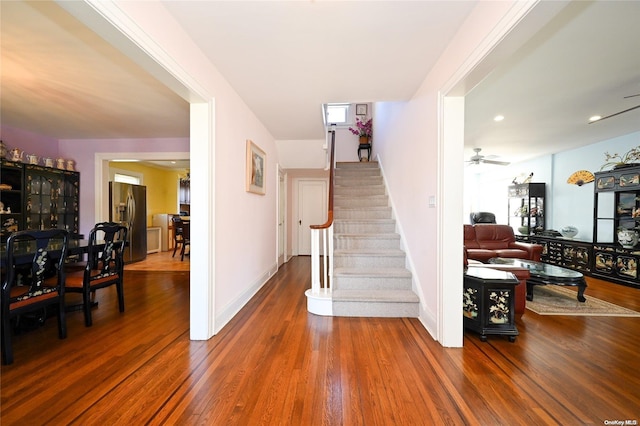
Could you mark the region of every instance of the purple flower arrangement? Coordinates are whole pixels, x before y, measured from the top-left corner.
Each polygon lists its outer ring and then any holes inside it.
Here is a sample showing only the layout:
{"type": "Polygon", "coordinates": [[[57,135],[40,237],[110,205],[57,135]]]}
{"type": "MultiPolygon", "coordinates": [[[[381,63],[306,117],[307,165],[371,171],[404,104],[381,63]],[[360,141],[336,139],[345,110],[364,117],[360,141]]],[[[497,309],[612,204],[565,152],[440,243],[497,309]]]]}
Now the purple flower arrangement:
{"type": "Polygon", "coordinates": [[[355,128],[350,127],[349,129],[354,135],[358,135],[360,137],[372,137],[372,119],[365,121],[360,120],[360,118],[356,118],[356,123],[355,128]]]}

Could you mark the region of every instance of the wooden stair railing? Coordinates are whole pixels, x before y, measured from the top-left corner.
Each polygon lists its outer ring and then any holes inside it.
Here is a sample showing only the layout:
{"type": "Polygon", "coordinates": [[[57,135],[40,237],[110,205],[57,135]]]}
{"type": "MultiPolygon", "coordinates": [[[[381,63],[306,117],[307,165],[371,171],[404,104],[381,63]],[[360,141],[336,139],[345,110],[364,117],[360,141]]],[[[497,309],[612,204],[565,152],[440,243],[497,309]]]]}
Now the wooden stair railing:
{"type": "Polygon", "coordinates": [[[322,291],[326,293],[331,292],[331,284],[333,272],[333,216],[334,194],[335,160],[335,126],[332,126],[328,133],[330,141],[329,182],[329,190],[327,220],[323,225],[310,225],[311,233],[311,257],[312,293],[318,294],[322,291]],[[320,271],[320,267],[321,247],[324,259],[323,264],[322,277],[320,271]]]}

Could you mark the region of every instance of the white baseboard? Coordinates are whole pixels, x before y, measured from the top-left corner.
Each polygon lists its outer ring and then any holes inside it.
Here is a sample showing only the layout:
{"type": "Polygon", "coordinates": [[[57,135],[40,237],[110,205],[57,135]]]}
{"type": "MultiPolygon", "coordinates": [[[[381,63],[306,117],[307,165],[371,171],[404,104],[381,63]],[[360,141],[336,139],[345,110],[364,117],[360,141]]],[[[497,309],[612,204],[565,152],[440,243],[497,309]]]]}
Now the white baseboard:
{"type": "Polygon", "coordinates": [[[231,302],[217,315],[215,320],[216,328],[214,331],[214,335],[218,333],[236,315],[267,282],[277,271],[277,262],[270,267],[270,269],[263,274],[239,296],[231,302]]]}

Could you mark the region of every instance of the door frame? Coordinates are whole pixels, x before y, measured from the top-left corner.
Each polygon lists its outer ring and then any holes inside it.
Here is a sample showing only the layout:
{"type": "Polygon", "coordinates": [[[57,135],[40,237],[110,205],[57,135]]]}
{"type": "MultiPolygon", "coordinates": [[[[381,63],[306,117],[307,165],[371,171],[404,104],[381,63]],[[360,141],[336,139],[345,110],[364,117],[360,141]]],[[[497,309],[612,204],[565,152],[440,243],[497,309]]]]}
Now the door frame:
{"type": "Polygon", "coordinates": [[[287,254],[287,174],[281,167],[279,163],[277,166],[277,173],[278,179],[276,203],[277,203],[276,212],[276,263],[278,268],[288,261],[287,254]],[[282,234],[282,246],[280,248],[281,232],[282,234]],[[280,249],[282,248],[282,256],[280,256],[280,249]],[[282,222],[280,219],[282,215],[282,222]]]}

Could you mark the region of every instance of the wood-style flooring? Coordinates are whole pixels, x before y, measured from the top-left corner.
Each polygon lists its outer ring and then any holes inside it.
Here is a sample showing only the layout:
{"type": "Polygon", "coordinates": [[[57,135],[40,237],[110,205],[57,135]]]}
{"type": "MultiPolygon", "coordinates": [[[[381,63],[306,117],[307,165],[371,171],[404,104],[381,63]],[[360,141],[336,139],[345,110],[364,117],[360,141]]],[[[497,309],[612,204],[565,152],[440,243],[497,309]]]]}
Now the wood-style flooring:
{"type": "MultiPolygon", "coordinates": [[[[180,251],[179,249],[173,256],[173,250],[169,251],[147,254],[145,260],[128,264],[125,265],[125,270],[136,271],[190,271],[190,256],[185,255],[184,260],[181,260],[180,251]]],[[[187,253],[189,253],[189,249],[187,249],[187,253]]]]}
{"type": "MultiPolygon", "coordinates": [[[[189,341],[189,272],[126,270],[126,312],[119,314],[114,289],[98,290],[99,305],[94,311],[92,328],[85,328],[81,311],[68,314],[68,339],[58,340],[55,320],[14,337],[15,364],[1,367],[1,425],[141,425],[544,425],[601,425],[618,420],[640,421],[640,318],[538,316],[528,310],[517,323],[521,335],[512,344],[504,337],[490,337],[484,344],[474,332],[465,332],[464,348],[443,348],[433,340],[417,319],[323,318],[307,313],[304,292],[310,285],[310,258],[298,257],[287,262],[220,333],[207,341],[189,341]]],[[[640,311],[640,290],[589,279],[586,297],[594,296],[640,311]]]]}

